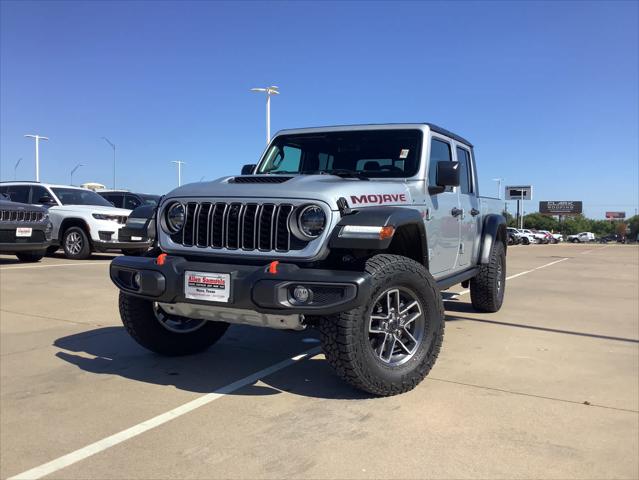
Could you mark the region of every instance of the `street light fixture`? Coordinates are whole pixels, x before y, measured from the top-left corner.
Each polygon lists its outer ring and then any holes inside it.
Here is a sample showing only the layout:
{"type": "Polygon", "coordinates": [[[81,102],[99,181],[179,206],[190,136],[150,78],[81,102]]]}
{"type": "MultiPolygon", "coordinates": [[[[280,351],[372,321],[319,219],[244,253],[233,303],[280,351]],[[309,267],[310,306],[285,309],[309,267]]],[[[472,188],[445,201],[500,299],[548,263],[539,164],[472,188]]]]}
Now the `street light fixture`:
{"type": "Polygon", "coordinates": [[[112,147],[113,151],[113,188],[115,191],[116,187],[116,145],[109,140],[108,138],[103,136],[104,137],[100,137],[103,139],[112,147]]]}
{"type": "Polygon", "coordinates": [[[39,141],[42,140],[49,140],[49,138],[35,134],[28,134],[23,136],[29,138],[34,138],[35,140],[35,163],[36,177],[36,181],[40,181],[39,174],[39,141]]]}
{"type": "Polygon", "coordinates": [[[73,185],[73,175],[76,170],[80,167],[85,166],[84,164],[78,164],[71,170],[70,175],[70,185],[74,186],[73,185]]]}
{"type": "Polygon", "coordinates": [[[19,165],[22,159],[22,157],[20,157],[16,163],[14,167],[14,180],[18,179],[17,178],[17,168],[19,165]]]}
{"type": "Polygon", "coordinates": [[[281,93],[278,91],[279,87],[272,85],[272,86],[263,88],[261,87],[251,88],[251,91],[257,92],[261,92],[266,93],[267,100],[266,103],[266,143],[268,144],[270,141],[270,101],[271,95],[278,95],[281,93]]]}
{"type": "Polygon", "coordinates": [[[177,165],[178,173],[178,187],[181,186],[181,169],[183,164],[185,164],[185,162],[181,161],[171,161],[171,163],[173,163],[177,165]]]}

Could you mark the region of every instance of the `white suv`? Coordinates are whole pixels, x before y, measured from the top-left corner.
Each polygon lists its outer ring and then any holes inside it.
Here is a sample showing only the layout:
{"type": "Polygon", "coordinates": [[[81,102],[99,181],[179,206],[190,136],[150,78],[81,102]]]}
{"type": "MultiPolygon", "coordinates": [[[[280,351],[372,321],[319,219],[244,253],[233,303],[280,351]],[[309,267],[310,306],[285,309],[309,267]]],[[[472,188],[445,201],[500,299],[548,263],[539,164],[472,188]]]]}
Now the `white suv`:
{"type": "Polygon", "coordinates": [[[39,182],[1,182],[0,192],[9,196],[13,201],[47,207],[53,227],[52,236],[52,246],[48,249],[48,253],[54,253],[61,245],[64,250],[66,257],[72,259],[87,259],[93,251],[124,250],[131,248],[139,248],[139,244],[118,241],[118,231],[126,222],[131,210],[116,208],[109,202],[93,191],[87,189],[69,186],[44,184],[39,182]]]}

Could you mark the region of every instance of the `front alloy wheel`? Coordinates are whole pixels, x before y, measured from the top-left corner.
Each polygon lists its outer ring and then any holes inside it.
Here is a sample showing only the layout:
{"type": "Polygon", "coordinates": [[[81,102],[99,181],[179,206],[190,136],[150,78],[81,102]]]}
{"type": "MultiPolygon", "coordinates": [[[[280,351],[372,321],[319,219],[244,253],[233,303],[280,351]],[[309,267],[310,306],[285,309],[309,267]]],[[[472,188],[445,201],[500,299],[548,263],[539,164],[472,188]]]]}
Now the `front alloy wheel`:
{"type": "Polygon", "coordinates": [[[412,358],[420,345],[422,341],[425,328],[425,318],[418,299],[414,293],[405,288],[394,288],[384,291],[376,300],[369,321],[369,338],[371,347],[381,362],[388,365],[394,366],[403,364],[412,358]]]}

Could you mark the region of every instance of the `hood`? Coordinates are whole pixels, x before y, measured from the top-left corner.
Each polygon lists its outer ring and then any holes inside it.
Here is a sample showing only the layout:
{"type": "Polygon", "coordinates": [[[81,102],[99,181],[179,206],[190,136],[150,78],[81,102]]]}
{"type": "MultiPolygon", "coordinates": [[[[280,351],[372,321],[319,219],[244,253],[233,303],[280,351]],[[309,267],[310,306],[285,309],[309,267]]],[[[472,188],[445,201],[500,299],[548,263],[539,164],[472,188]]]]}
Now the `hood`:
{"type": "Polygon", "coordinates": [[[62,206],[53,206],[49,209],[52,211],[59,212],[82,212],[90,214],[95,213],[100,213],[109,215],[128,216],[131,212],[131,210],[105,206],[93,205],[64,205],[62,206]]]}
{"type": "Polygon", "coordinates": [[[0,197],[0,209],[5,210],[22,210],[42,212],[46,212],[46,210],[42,207],[20,203],[2,199],[0,197]]]}
{"type": "Polygon", "coordinates": [[[356,178],[344,178],[332,175],[252,175],[248,176],[227,177],[209,182],[195,183],[184,185],[170,192],[165,196],[164,201],[170,198],[209,197],[232,198],[306,199],[326,202],[333,210],[337,210],[337,202],[341,196],[346,199],[351,208],[367,206],[384,205],[400,205],[413,204],[407,184],[402,179],[376,180],[378,179],[364,180],[356,178]]]}

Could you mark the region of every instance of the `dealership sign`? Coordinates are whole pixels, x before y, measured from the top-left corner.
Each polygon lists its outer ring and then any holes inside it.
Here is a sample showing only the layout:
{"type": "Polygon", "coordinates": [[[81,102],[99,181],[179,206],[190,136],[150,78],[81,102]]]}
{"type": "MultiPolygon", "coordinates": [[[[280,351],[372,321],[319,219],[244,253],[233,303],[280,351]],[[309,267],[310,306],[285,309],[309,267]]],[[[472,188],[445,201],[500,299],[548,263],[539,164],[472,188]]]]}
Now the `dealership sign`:
{"type": "Polygon", "coordinates": [[[620,212],[616,211],[618,212],[606,212],[605,214],[605,218],[608,219],[625,219],[625,212],[620,212]]]}
{"type": "Polygon", "coordinates": [[[532,186],[528,185],[529,186],[506,186],[505,188],[506,200],[532,200],[532,186]]]}
{"type": "Polygon", "coordinates": [[[539,211],[541,214],[554,215],[574,215],[582,213],[582,201],[539,201],[539,211]]]}

